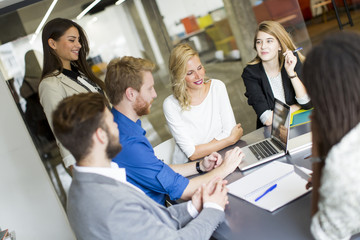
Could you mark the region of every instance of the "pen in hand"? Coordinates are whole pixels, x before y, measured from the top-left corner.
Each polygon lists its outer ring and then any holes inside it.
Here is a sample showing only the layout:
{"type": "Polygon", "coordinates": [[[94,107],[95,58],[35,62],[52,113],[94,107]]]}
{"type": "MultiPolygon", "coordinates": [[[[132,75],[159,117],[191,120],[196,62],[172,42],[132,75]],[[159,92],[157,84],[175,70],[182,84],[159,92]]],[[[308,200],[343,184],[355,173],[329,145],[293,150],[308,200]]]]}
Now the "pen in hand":
{"type": "MultiPolygon", "coordinates": [[[[295,53],[303,49],[304,48],[300,47],[298,48],[291,52],[295,53]]],[[[284,57],[286,54],[286,52],[284,52],[283,55],[284,57]]]]}
{"type": "Polygon", "coordinates": [[[273,190],[277,187],[277,184],[275,184],[269,188],[261,195],[255,199],[255,203],[256,202],[266,195],[267,194],[273,190]]]}
{"type": "Polygon", "coordinates": [[[295,53],[303,49],[304,48],[300,47],[296,49],[292,52],[295,53]]]}

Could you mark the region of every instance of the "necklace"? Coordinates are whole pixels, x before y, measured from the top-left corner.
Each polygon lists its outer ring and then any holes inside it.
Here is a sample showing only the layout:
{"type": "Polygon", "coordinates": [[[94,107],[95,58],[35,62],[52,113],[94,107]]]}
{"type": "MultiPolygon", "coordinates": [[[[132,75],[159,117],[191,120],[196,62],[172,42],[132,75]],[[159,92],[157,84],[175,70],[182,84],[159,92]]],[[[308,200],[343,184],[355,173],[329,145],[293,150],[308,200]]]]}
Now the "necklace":
{"type": "Polygon", "coordinates": [[[276,79],[280,76],[280,72],[279,72],[274,76],[270,76],[268,75],[269,80],[272,81],[275,79],[276,79]]]}

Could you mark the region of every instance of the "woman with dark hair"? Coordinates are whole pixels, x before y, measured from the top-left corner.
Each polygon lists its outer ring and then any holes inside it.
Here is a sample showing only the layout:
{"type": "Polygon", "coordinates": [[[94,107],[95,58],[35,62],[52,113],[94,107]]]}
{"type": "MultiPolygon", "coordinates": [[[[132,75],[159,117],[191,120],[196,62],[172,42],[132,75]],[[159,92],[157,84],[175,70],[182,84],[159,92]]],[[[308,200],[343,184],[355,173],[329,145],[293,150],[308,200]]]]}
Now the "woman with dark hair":
{"type": "Polygon", "coordinates": [[[313,48],[308,55],[304,64],[303,75],[303,80],[310,96],[314,107],[312,114],[312,129],[313,143],[312,147],[313,167],[313,175],[312,179],[313,191],[312,219],[311,230],[315,239],[348,239],[353,235],[360,232],[360,152],[359,148],[360,144],[360,48],[360,35],[356,33],[342,32],[326,38],[323,43],[313,48]]]}
{"type": "Polygon", "coordinates": [[[245,95],[248,99],[248,104],[253,107],[257,115],[257,127],[259,128],[265,125],[270,126],[272,122],[273,109],[275,104],[275,98],[291,106],[291,112],[295,111],[301,108],[308,109],[312,107],[305,87],[300,79],[302,63],[305,58],[300,52],[295,52],[296,47],[289,35],[280,23],[273,21],[265,21],[260,23],[255,33],[254,40],[254,48],[257,53],[256,57],[245,67],[242,76],[246,89],[245,95]]]}
{"type": "MultiPolygon", "coordinates": [[[[57,18],[48,22],[43,29],[42,39],[44,59],[42,77],[39,87],[39,92],[40,100],[49,123],[52,128],[52,112],[61,100],[71,95],[86,92],[98,92],[104,95],[104,83],[94,75],[86,61],[86,57],[89,52],[89,47],[85,33],[81,26],[74,22],[67,19],[57,18]]],[[[58,142],[61,154],[66,167],[72,166],[75,162],[73,156],[58,142]]]]}

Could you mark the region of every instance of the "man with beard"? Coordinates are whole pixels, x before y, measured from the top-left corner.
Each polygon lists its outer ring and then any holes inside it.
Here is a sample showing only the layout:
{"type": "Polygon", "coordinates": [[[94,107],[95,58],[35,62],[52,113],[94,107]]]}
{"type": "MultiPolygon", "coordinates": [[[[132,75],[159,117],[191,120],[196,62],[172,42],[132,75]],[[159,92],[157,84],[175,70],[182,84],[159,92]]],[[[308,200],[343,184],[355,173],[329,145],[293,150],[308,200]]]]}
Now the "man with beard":
{"type": "Polygon", "coordinates": [[[97,93],[82,93],[62,100],[53,114],[53,120],[54,132],[61,143],[72,153],[76,160],[73,172],[73,180],[69,191],[67,209],[69,221],[78,239],[104,239],[108,240],[117,239],[209,239],[216,226],[224,220],[224,207],[228,203],[226,182],[219,179],[214,179],[197,190],[190,201],[167,208],[158,204],[149,198],[139,189],[126,181],[125,169],[120,168],[111,160],[121,149],[119,142],[117,125],[113,120],[113,116],[107,108],[103,96],[97,93]]]}
{"type": "Polygon", "coordinates": [[[199,162],[194,162],[169,166],[165,164],[155,156],[153,148],[148,140],[145,136],[145,131],[141,126],[140,116],[149,114],[151,105],[156,95],[152,73],[154,67],[153,63],[145,59],[130,57],[123,57],[111,61],[108,66],[105,81],[107,94],[113,106],[112,111],[114,116],[114,120],[118,125],[120,136],[120,142],[124,149],[112,160],[122,167],[126,169],[127,179],[129,182],[143,190],[148,196],[160,204],[164,205],[166,194],[172,200],[183,199],[188,201],[201,184],[208,182],[216,176],[222,179],[234,171],[241,161],[243,154],[241,150],[237,147],[227,152],[223,161],[221,155],[215,152],[210,155],[199,162]],[[200,176],[195,177],[190,180],[185,177],[204,172],[210,172],[200,176]]]}

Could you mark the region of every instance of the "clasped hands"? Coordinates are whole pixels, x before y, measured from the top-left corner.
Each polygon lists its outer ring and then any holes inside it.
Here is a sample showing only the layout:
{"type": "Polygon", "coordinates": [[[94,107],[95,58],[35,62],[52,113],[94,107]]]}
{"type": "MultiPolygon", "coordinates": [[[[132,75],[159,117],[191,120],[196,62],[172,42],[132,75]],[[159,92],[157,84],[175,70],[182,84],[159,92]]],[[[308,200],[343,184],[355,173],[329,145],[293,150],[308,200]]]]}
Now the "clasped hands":
{"type": "Polygon", "coordinates": [[[222,180],[218,177],[216,177],[210,181],[206,184],[204,184],[200,187],[198,189],[193,195],[191,200],[193,205],[197,210],[200,213],[203,208],[203,204],[207,203],[212,203],[216,204],[224,210],[226,205],[229,203],[227,194],[228,192],[228,188],[226,187],[227,181],[228,180],[222,180]]]}
{"type": "MultiPolygon", "coordinates": [[[[192,203],[199,213],[202,210],[203,204],[207,202],[211,203],[215,203],[223,209],[225,209],[225,207],[228,203],[228,195],[227,197],[228,190],[226,186],[228,180],[222,180],[218,177],[212,178],[212,180],[198,188],[196,192],[192,195],[192,203]]],[[[234,147],[236,148],[230,150],[225,153],[225,159],[224,161],[219,153],[215,152],[206,157],[202,161],[202,165],[206,171],[210,171],[214,168],[217,168],[221,165],[223,165],[225,171],[233,172],[240,163],[244,156],[244,154],[239,147],[234,147]]]]}

